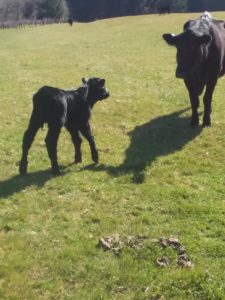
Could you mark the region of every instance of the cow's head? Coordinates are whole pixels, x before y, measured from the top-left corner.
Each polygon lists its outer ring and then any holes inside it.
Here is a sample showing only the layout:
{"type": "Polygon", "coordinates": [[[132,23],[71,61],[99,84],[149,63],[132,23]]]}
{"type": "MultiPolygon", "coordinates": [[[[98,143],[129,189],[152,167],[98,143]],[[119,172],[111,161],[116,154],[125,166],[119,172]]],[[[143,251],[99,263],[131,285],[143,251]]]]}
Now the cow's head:
{"type": "Polygon", "coordinates": [[[184,24],[184,32],[178,35],[170,34],[163,34],[163,38],[168,44],[177,47],[177,62],[176,77],[179,78],[186,79],[190,78],[197,73],[198,73],[207,54],[207,50],[212,38],[209,34],[205,34],[192,30],[186,29],[184,24]]]}
{"type": "Polygon", "coordinates": [[[87,99],[90,105],[93,106],[97,101],[102,100],[103,100],[109,97],[110,94],[105,86],[105,79],[97,78],[82,78],[83,85],[88,87],[88,94],[87,99]]]}

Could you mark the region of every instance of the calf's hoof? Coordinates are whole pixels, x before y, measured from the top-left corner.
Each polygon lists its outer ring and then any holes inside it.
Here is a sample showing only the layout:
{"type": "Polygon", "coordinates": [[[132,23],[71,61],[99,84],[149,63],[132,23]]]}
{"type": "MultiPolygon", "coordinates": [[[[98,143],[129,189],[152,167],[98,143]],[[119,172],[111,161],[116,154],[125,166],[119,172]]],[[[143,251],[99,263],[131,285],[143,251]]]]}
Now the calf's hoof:
{"type": "Polygon", "coordinates": [[[92,155],[92,159],[94,163],[98,164],[99,160],[98,153],[97,152],[93,154],[92,155]]]}
{"type": "Polygon", "coordinates": [[[25,176],[27,173],[27,163],[20,162],[19,169],[19,173],[21,176],[25,176]]]}

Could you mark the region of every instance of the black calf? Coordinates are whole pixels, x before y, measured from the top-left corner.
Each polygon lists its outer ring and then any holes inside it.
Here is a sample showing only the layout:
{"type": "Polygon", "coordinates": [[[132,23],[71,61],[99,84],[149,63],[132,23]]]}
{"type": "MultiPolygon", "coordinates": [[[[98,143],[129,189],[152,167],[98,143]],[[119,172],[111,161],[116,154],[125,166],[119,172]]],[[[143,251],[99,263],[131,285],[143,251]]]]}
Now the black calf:
{"type": "Polygon", "coordinates": [[[48,124],[48,132],[45,140],[48,153],[51,163],[52,173],[56,175],[59,174],[59,170],[57,158],[57,143],[62,126],[65,126],[68,131],[70,132],[75,151],[75,163],[82,162],[81,144],[82,140],[80,136],[80,132],[88,141],[90,146],[92,159],[95,163],[98,163],[98,152],[96,148],[94,137],[92,133],[89,121],[91,116],[91,111],[94,105],[97,101],[105,99],[109,97],[109,93],[105,87],[105,80],[98,78],[92,78],[88,79],[82,79],[84,86],[74,90],[64,90],[47,86],[42,87],[33,97],[33,109],[28,128],[24,134],[22,148],[22,157],[20,162],[19,171],[21,175],[25,175],[27,171],[28,160],[27,162],[28,153],[37,132],[43,126],[44,122],[48,124]]]}

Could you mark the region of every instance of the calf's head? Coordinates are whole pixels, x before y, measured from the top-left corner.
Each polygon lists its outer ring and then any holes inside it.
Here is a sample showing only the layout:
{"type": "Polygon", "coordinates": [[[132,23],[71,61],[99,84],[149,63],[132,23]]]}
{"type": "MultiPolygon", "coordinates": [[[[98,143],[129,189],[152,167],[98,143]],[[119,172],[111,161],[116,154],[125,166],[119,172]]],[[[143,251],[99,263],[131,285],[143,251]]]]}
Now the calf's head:
{"type": "Polygon", "coordinates": [[[105,86],[105,79],[97,78],[82,78],[82,83],[83,81],[84,86],[88,87],[87,101],[88,101],[91,106],[93,106],[97,101],[102,100],[103,100],[109,97],[110,94],[105,86]]]}
{"type": "Polygon", "coordinates": [[[200,72],[204,61],[207,54],[207,48],[210,43],[212,38],[209,34],[204,34],[200,32],[193,30],[189,30],[189,29],[178,35],[170,34],[163,34],[163,38],[168,44],[177,47],[177,56],[176,54],[177,61],[176,78],[189,79],[191,78],[200,72]]]}

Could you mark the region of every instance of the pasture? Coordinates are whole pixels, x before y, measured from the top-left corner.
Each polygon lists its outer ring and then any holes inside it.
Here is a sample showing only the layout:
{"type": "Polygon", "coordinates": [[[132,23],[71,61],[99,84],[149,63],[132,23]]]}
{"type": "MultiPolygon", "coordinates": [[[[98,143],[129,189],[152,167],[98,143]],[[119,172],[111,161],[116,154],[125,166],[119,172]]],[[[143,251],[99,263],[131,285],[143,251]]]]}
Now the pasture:
{"type": "MultiPolygon", "coordinates": [[[[164,32],[180,33],[185,20],[196,18],[199,14],[173,14],[164,16],[151,15],[104,20],[86,24],[75,24],[72,28],[65,24],[52,25],[21,29],[0,30],[0,203],[0,299],[36,299],[97,299],[195,299],[214,300],[225,299],[225,152],[225,79],[220,79],[214,94],[211,128],[193,128],[189,126],[191,112],[187,92],[182,81],[175,78],[175,49],[167,45],[161,37],[164,32]],[[83,141],[83,164],[73,165],[74,152],[70,137],[64,129],[61,133],[58,146],[58,158],[62,175],[58,177],[52,177],[44,139],[48,128],[39,131],[29,155],[28,175],[22,178],[18,174],[18,163],[20,159],[23,133],[27,126],[32,107],[32,96],[40,86],[47,85],[68,88],[81,85],[81,77],[104,77],[111,94],[110,98],[95,105],[91,121],[99,153],[100,164],[92,165],[88,143],[83,141]],[[170,247],[162,248],[157,241],[160,237],[177,238],[185,248],[193,268],[178,266],[176,252],[170,247]],[[117,251],[105,251],[98,246],[99,238],[119,234],[121,240],[131,239],[133,243],[119,243],[117,251]],[[165,267],[157,266],[157,258],[167,257],[170,263],[165,267]]],[[[214,13],[213,17],[225,20],[225,13],[214,13]]]]}

